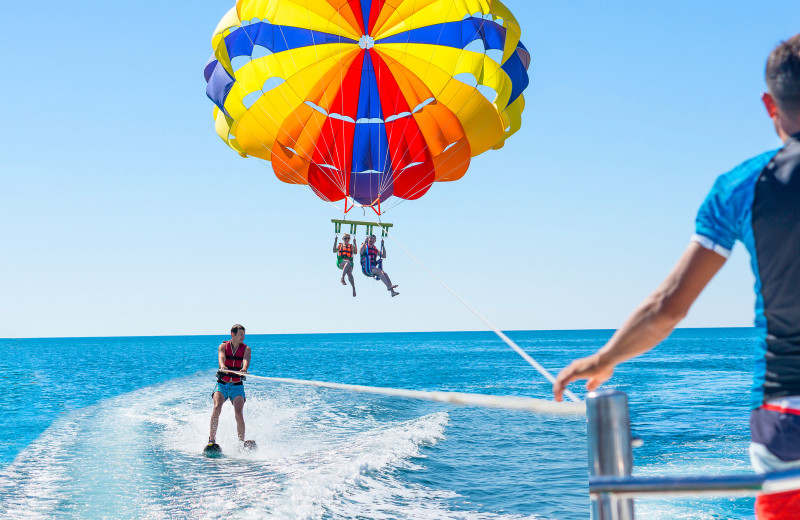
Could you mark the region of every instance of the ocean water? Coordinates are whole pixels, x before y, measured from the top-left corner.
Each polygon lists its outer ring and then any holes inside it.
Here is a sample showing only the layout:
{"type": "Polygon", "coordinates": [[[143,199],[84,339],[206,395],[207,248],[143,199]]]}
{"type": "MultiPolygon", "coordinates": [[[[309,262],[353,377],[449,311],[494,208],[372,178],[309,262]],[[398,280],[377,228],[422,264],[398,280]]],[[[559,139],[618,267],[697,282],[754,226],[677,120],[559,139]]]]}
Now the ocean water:
{"type": "MultiPolygon", "coordinates": [[[[232,407],[225,404],[217,438],[227,456],[209,460],[200,453],[207,439],[218,344],[224,336],[35,339],[0,339],[0,374],[6,385],[0,411],[0,518],[91,518],[482,519],[587,519],[589,513],[585,419],[447,405],[250,380],[246,384],[246,435],[259,443],[256,453],[238,453],[232,407]]],[[[748,401],[755,334],[752,329],[679,329],[656,350],[619,368],[609,385],[629,393],[633,432],[646,442],[634,451],[636,475],[748,473],[748,401]]],[[[248,335],[253,374],[425,390],[441,390],[550,398],[550,384],[490,332],[329,335],[248,335]]],[[[613,331],[532,331],[508,334],[552,372],[603,345],[613,331]]],[[[636,500],[638,519],[753,519],[753,498],[685,498],[636,500]]],[[[571,388],[583,397],[581,385],[571,388]]]]}

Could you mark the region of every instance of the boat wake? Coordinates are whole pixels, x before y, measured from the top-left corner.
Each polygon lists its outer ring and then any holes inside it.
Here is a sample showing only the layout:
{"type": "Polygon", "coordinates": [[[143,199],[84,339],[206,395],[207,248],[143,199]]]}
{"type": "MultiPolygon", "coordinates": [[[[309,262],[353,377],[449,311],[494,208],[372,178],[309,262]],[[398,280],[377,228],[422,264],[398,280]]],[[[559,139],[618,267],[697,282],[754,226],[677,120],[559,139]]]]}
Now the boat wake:
{"type": "Polygon", "coordinates": [[[246,409],[247,438],[256,440],[260,450],[253,452],[238,452],[232,406],[226,404],[221,417],[217,439],[226,456],[210,460],[200,453],[207,440],[211,404],[208,372],[121,395],[59,418],[0,474],[0,517],[9,518],[222,518],[234,515],[238,518],[454,518],[467,519],[513,518],[509,516],[453,508],[459,494],[406,480],[403,476],[423,467],[427,449],[444,440],[449,420],[447,412],[437,412],[410,419],[391,412],[384,398],[281,385],[249,385],[246,409]]]}

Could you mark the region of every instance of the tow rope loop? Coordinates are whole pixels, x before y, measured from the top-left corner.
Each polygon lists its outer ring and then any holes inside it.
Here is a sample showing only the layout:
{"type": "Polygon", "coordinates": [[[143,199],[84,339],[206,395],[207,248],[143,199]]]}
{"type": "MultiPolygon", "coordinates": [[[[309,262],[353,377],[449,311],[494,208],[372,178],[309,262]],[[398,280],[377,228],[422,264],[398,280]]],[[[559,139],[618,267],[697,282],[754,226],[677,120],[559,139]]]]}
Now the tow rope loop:
{"type": "MultiPolygon", "coordinates": [[[[514,342],[452,289],[409,251],[405,246],[396,239],[396,232],[388,237],[404,250],[408,256],[424,269],[430,275],[477,317],[487,325],[495,334],[518,354],[551,383],[555,383],[555,377],[514,342]]],[[[565,388],[564,393],[572,402],[582,402],[574,393],[565,388]]]]}
{"type": "Polygon", "coordinates": [[[459,405],[485,407],[512,410],[520,410],[538,413],[561,415],[585,415],[585,402],[557,402],[548,400],[517,396],[503,396],[457,392],[425,391],[356,385],[308,380],[262,376],[230,370],[222,371],[254,379],[259,379],[273,382],[349,391],[359,393],[364,393],[407,398],[459,405]]]}

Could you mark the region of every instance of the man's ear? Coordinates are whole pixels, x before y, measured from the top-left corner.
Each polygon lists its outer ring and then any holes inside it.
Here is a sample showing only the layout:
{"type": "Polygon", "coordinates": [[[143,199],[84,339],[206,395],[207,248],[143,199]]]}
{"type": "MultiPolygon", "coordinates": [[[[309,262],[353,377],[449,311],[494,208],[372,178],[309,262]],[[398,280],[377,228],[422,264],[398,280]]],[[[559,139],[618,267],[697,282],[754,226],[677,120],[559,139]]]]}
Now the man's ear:
{"type": "Polygon", "coordinates": [[[765,92],[762,96],[762,101],[767,111],[770,118],[775,118],[778,114],[778,108],[777,104],[769,92],[765,92]]]}

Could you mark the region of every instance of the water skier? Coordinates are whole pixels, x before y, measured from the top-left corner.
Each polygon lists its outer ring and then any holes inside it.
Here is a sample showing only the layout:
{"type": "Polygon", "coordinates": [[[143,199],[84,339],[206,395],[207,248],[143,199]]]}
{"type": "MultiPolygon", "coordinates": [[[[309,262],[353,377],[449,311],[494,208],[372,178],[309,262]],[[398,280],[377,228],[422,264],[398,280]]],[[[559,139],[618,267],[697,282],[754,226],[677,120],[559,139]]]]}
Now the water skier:
{"type": "Polygon", "coordinates": [[[212,393],[213,407],[210,423],[210,431],[208,445],[205,451],[222,451],[215,440],[220,413],[223,405],[226,400],[230,399],[234,408],[238,438],[240,443],[245,446],[245,423],[243,415],[243,408],[246,401],[243,382],[245,378],[223,371],[230,370],[247,373],[251,358],[251,349],[244,343],[245,333],[245,327],[236,323],[231,329],[231,339],[220,344],[218,348],[218,363],[217,382],[212,393]]]}
{"type": "MultiPolygon", "coordinates": [[[[719,178],[700,208],[692,241],[662,285],[639,306],[605,346],[592,355],[574,361],[559,374],[553,388],[556,400],[561,401],[564,388],[572,381],[586,379],[587,390],[593,390],[610,378],[618,364],[648,351],[668,336],[686,314],[697,297],[726,261],[736,240],[741,241],[751,255],[751,265],[756,278],[756,327],[760,335],[751,405],[750,427],[751,431],[750,458],[755,472],[762,473],[800,467],[800,257],[797,253],[800,249],[800,38],[800,33],[777,47],[769,56],[766,69],[768,91],[761,96],[767,113],[784,145],[780,150],[765,153],[747,161],[719,178]]],[[[761,520],[800,518],[800,491],[789,491],[770,495],[759,495],[756,500],[756,516],[761,520]]]]}

